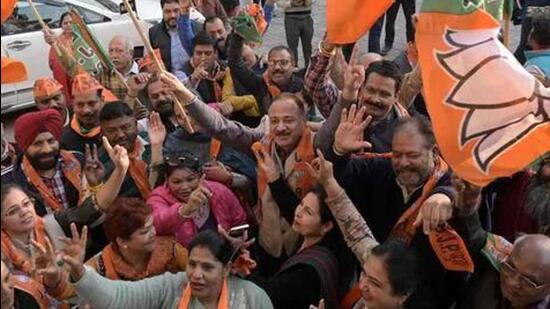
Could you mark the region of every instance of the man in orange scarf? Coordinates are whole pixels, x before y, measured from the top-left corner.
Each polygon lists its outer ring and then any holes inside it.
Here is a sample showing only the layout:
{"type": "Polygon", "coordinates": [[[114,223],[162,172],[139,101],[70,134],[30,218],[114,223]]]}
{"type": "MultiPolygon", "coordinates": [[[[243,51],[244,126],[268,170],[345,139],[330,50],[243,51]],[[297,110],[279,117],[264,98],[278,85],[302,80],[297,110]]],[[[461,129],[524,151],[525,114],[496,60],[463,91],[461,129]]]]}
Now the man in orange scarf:
{"type": "Polygon", "coordinates": [[[334,165],[335,177],[345,190],[371,229],[376,239],[381,242],[390,238],[404,240],[418,257],[418,266],[423,276],[420,284],[411,299],[416,306],[440,308],[448,308],[457,298],[456,292],[462,285],[465,271],[473,271],[473,264],[463,241],[452,228],[446,225],[453,213],[453,203],[455,192],[451,185],[451,179],[445,163],[438,155],[438,150],[430,123],[425,118],[417,117],[402,119],[395,127],[393,136],[391,157],[349,159],[351,154],[370,147],[370,143],[363,140],[363,133],[370,120],[370,116],[364,119],[367,112],[366,106],[357,110],[353,104],[348,113],[345,108],[331,149],[324,154],[334,165]]]}
{"type": "Polygon", "coordinates": [[[99,112],[107,100],[113,99],[107,96],[108,92],[101,86],[97,80],[92,77],[87,73],[83,73],[75,76],[72,81],[73,108],[74,114],[71,120],[70,125],[65,128],[61,137],[61,148],[64,149],[84,153],[85,144],[101,146],[101,131],[99,125],[99,112]]]}
{"type": "MultiPolygon", "coordinates": [[[[129,168],[119,191],[119,196],[128,197],[139,197],[147,199],[152,187],[156,181],[155,173],[150,173],[149,168],[162,161],[162,147],[166,134],[166,129],[162,123],[160,116],[154,111],[149,118],[148,132],[138,133],[137,121],[131,108],[126,104],[122,102],[115,102],[105,105],[102,109],[99,115],[99,123],[104,137],[108,140],[111,145],[125,148],[129,156],[130,160],[129,168]]],[[[99,154],[99,159],[103,164],[105,168],[105,176],[108,177],[112,173],[116,166],[111,161],[107,152],[102,148],[99,154]]]]}
{"type": "Polygon", "coordinates": [[[85,161],[82,155],[60,150],[59,141],[62,129],[62,118],[56,110],[50,109],[42,111],[29,113],[23,115],[17,119],[14,125],[14,133],[16,141],[23,154],[19,156],[13,168],[2,175],[2,183],[16,183],[31,192],[37,200],[35,206],[38,215],[42,216],[48,213],[69,208],[79,204],[81,187],[81,167],[85,161]]]}

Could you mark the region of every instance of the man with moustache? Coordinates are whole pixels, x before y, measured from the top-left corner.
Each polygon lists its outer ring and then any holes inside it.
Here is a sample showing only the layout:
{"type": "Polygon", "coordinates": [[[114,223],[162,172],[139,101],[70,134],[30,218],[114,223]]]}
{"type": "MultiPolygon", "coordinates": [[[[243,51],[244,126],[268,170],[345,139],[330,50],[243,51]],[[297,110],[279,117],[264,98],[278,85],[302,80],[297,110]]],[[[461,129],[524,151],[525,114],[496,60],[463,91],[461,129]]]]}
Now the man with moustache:
{"type": "Polygon", "coordinates": [[[550,252],[550,239],[547,235],[539,234],[526,234],[521,236],[512,244],[497,234],[491,234],[482,228],[479,218],[479,209],[482,199],[481,188],[466,182],[453,176],[453,184],[458,191],[457,202],[455,206],[455,212],[460,225],[459,233],[462,235],[475,262],[475,270],[456,308],[486,308],[490,309],[505,308],[516,308],[543,309],[550,307],[550,252]]]}
{"type": "Polygon", "coordinates": [[[39,198],[35,204],[37,214],[42,216],[53,211],[67,209],[71,206],[75,206],[79,204],[80,193],[82,189],[81,184],[81,177],[84,158],[80,155],[68,151],[60,150],[59,144],[62,128],[62,120],[60,114],[55,110],[50,109],[42,111],[29,113],[23,115],[17,119],[14,125],[14,133],[16,141],[23,154],[19,155],[13,169],[2,174],[2,183],[15,183],[27,190],[34,196],[39,198]]]}
{"type": "Polygon", "coordinates": [[[70,123],[70,115],[69,110],[66,104],[66,99],[63,92],[63,86],[56,80],[50,77],[43,77],[45,78],[40,78],[35,81],[33,89],[33,96],[38,110],[54,109],[59,112],[63,120],[63,125],[66,126],[70,123]]]}
{"type": "MultiPolygon", "coordinates": [[[[126,103],[118,101],[105,105],[101,110],[99,114],[99,122],[101,129],[103,135],[113,147],[117,145],[126,149],[130,158],[130,165],[120,188],[118,196],[147,198],[156,181],[156,172],[153,167],[162,161],[162,147],[166,134],[166,130],[157,113],[151,113],[148,126],[148,132],[138,133],[137,122],[133,112],[126,103]]],[[[99,150],[99,159],[103,164],[105,171],[105,177],[110,177],[116,167],[110,159],[106,150],[103,148],[99,150]]]]}
{"type": "Polygon", "coordinates": [[[61,136],[60,145],[61,149],[84,153],[85,144],[101,146],[101,130],[99,126],[99,113],[105,102],[105,91],[98,81],[86,73],[82,73],[75,76],[72,81],[73,109],[74,114],[72,118],[69,126],[65,127],[61,136]]]}
{"type": "MultiPolygon", "coordinates": [[[[357,110],[354,104],[349,111],[345,109],[342,113],[342,119],[334,137],[334,143],[325,153],[326,158],[334,163],[335,178],[342,186],[371,229],[376,240],[382,242],[390,238],[402,239],[404,233],[410,247],[418,257],[418,267],[422,276],[420,285],[410,297],[411,307],[434,308],[447,308],[456,300],[457,292],[462,285],[464,273],[449,270],[439,259],[428,238],[428,234],[449,220],[453,213],[453,203],[455,192],[451,185],[451,176],[439,155],[433,131],[428,120],[421,116],[400,119],[392,129],[391,157],[357,158],[350,158],[352,153],[361,152],[371,146],[368,140],[363,138],[364,131],[373,115],[379,116],[382,109],[376,108],[364,119],[370,107],[366,105],[357,110]],[[411,209],[418,211],[411,214],[411,209]]],[[[392,79],[387,88],[390,91],[395,86],[392,79]]]]}
{"type": "Polygon", "coordinates": [[[365,138],[372,144],[368,152],[379,153],[386,153],[391,151],[392,140],[395,127],[401,118],[408,116],[408,112],[398,102],[402,79],[397,66],[391,61],[384,60],[372,62],[366,69],[363,65],[349,65],[344,74],[344,86],[338,101],[332,108],[330,115],[318,133],[321,137],[318,145],[324,152],[329,152],[334,142],[334,133],[338,127],[343,109],[348,108],[353,104],[357,103],[359,107],[365,107],[366,115],[371,116],[372,121],[365,131],[365,138]]]}
{"type": "Polygon", "coordinates": [[[251,68],[246,65],[243,59],[242,54],[244,39],[238,34],[234,32],[228,37],[228,63],[234,83],[244,86],[246,93],[239,93],[239,95],[250,94],[255,96],[261,115],[265,115],[269,109],[273,98],[283,92],[296,93],[302,90],[303,86],[303,79],[295,73],[296,62],[295,57],[288,47],[280,45],[272,48],[268,54],[268,65],[267,69],[263,74],[259,75],[251,68]]]}
{"type": "Polygon", "coordinates": [[[217,16],[210,16],[205,19],[203,26],[203,30],[207,32],[215,41],[219,59],[223,60],[227,60],[227,43],[226,45],[228,34],[225,24],[221,18],[217,16]]]}

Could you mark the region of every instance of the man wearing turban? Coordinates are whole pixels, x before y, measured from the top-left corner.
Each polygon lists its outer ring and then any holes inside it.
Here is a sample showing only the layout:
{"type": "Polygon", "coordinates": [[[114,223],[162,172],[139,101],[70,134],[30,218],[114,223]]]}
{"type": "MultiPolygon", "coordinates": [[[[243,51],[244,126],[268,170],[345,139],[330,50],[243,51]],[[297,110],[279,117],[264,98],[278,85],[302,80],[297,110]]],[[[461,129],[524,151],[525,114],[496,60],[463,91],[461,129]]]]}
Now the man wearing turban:
{"type": "Polygon", "coordinates": [[[63,120],[58,111],[53,109],[48,109],[42,111],[27,113],[22,115],[16,120],[13,128],[16,142],[22,153],[18,158],[12,170],[2,176],[2,182],[16,183],[33,193],[39,198],[36,205],[37,214],[42,215],[59,210],[65,209],[79,204],[81,188],[81,168],[83,161],[83,156],[66,151],[60,151],[59,142],[63,127],[63,120]]]}

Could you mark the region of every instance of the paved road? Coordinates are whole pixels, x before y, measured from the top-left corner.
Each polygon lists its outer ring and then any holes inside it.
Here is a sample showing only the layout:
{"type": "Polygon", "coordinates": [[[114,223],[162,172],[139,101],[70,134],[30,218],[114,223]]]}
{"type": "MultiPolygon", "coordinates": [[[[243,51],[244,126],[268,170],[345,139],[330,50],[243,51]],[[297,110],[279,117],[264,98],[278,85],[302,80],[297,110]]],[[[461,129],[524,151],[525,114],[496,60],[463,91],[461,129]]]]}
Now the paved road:
{"type": "MultiPolygon", "coordinates": [[[[284,15],[280,10],[276,10],[277,15],[273,20],[265,37],[264,44],[261,48],[261,52],[265,53],[274,46],[281,44],[286,44],[286,40],[284,26],[284,15]]],[[[314,29],[313,48],[317,47],[323,36],[326,29],[325,24],[325,18],[326,0],[316,0],[313,5],[312,12],[312,16],[314,20],[314,29]]],[[[406,45],[405,28],[405,18],[401,9],[397,16],[395,28],[396,30],[394,45],[394,49],[388,54],[388,58],[392,59],[399,54],[399,52],[403,51],[406,45]]],[[[520,31],[520,26],[512,27],[511,36],[511,41],[514,51],[519,41],[520,31]]],[[[368,51],[367,36],[365,36],[360,40],[362,51],[368,51]]],[[[299,54],[299,65],[303,67],[303,56],[300,45],[298,48],[299,54]]],[[[420,7],[421,0],[416,0],[416,4],[417,12],[420,7]]],[[[381,45],[383,45],[384,31],[382,31],[381,45]]]]}

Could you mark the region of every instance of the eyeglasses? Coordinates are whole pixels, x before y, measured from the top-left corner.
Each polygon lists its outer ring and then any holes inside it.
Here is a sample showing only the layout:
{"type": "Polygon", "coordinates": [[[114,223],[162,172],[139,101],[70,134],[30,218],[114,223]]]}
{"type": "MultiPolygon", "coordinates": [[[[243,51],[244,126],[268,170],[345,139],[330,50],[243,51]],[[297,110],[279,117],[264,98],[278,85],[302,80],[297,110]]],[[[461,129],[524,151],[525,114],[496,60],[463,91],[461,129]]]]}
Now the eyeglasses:
{"type": "Polygon", "coordinates": [[[505,277],[512,278],[517,278],[519,282],[521,287],[526,287],[537,290],[550,286],[550,283],[544,284],[539,284],[534,282],[530,279],[524,275],[519,272],[515,267],[510,264],[509,259],[501,263],[501,267],[500,270],[505,277]]]}
{"type": "Polygon", "coordinates": [[[198,158],[194,157],[187,157],[185,156],[173,157],[168,156],[164,158],[164,161],[168,166],[173,167],[184,167],[199,171],[200,167],[200,163],[198,158]]]}
{"type": "Polygon", "coordinates": [[[268,62],[269,66],[274,67],[278,66],[276,65],[278,64],[282,67],[286,67],[291,64],[291,61],[289,60],[284,59],[282,60],[268,60],[268,62]]]}

